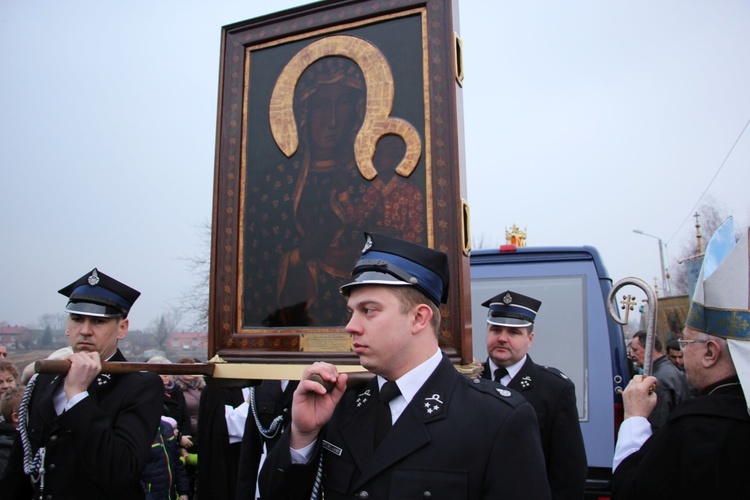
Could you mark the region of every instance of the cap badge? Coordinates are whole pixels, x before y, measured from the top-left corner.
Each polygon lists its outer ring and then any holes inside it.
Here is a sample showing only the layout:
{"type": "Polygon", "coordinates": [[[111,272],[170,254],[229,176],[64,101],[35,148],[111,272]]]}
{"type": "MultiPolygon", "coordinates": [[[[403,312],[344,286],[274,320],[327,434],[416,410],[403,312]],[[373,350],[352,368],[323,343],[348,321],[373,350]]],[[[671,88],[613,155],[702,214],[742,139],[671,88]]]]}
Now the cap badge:
{"type": "Polygon", "coordinates": [[[425,398],[424,407],[426,413],[431,414],[441,409],[441,405],[443,405],[442,401],[439,394],[434,394],[430,397],[425,398]]]}
{"type": "Polygon", "coordinates": [[[88,282],[90,286],[95,286],[99,283],[100,279],[98,275],[98,273],[96,269],[94,269],[92,273],[88,278],[88,282]]]}
{"type": "Polygon", "coordinates": [[[372,247],[373,243],[370,235],[368,234],[366,238],[366,241],[364,246],[361,252],[363,254],[365,253],[372,247]]]}
{"type": "Polygon", "coordinates": [[[509,398],[512,394],[509,390],[501,388],[496,388],[496,390],[498,393],[500,395],[507,398],[508,396],[509,398]]]}
{"type": "Polygon", "coordinates": [[[360,407],[367,402],[371,394],[371,393],[369,389],[364,392],[358,395],[358,396],[356,400],[356,405],[358,408],[360,407]]]}
{"type": "Polygon", "coordinates": [[[511,295],[509,294],[511,293],[506,293],[503,298],[503,303],[507,305],[511,304],[513,300],[511,295]]]}

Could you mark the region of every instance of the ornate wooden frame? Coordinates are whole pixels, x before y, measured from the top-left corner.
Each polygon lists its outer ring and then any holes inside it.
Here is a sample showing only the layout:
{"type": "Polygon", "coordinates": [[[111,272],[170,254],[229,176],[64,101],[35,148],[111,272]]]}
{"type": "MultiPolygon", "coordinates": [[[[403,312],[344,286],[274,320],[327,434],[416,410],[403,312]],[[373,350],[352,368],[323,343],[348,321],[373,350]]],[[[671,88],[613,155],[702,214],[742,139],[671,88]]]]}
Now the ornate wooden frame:
{"type": "Polygon", "coordinates": [[[356,165],[362,177],[370,182],[378,174],[372,163],[378,139],[385,134],[399,135],[407,147],[396,172],[413,180],[425,196],[423,243],[449,254],[451,275],[448,304],[442,306],[440,346],[455,362],[471,363],[471,317],[468,254],[470,250],[461,119],[461,45],[454,24],[457,6],[450,0],[329,0],[227,26],[222,29],[222,43],[215,170],[209,316],[209,357],[218,354],[229,361],[300,362],[323,359],[342,364],[358,362],[356,356],[348,350],[342,325],[292,326],[265,326],[244,311],[253,298],[268,299],[260,290],[247,290],[248,282],[257,288],[262,280],[246,278],[259,269],[251,245],[259,240],[255,232],[257,197],[266,195],[257,191],[258,172],[282,158],[294,158],[298,148],[292,97],[302,72],[314,62],[329,55],[353,60],[362,71],[367,90],[367,113],[355,143],[356,165]],[[410,39],[415,46],[405,47],[410,39]]]}

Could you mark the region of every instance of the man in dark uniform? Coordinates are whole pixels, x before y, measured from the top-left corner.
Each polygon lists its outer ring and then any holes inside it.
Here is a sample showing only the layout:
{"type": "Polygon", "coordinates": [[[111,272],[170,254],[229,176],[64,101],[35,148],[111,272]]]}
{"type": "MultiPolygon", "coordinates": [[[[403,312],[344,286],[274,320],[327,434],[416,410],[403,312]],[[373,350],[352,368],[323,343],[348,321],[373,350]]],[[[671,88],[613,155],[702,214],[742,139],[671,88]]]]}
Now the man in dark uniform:
{"type": "Polygon", "coordinates": [[[486,343],[488,358],[484,365],[483,376],[520,392],[535,409],[539,425],[552,499],[581,500],[584,496],[587,472],[587,459],[576,404],[575,386],[567,376],[555,368],[534,363],[527,353],[534,340],[534,321],[542,302],[509,290],[486,301],[481,305],[488,308],[486,343]]]}
{"type": "Polygon", "coordinates": [[[127,316],[139,292],[95,269],[58,292],[70,298],[66,308],[68,315],[66,334],[74,353],[67,358],[72,363],[67,375],[37,375],[29,382],[24,399],[31,393],[30,403],[20,411],[19,438],[15,441],[10,460],[0,486],[3,499],[55,498],[76,499],[132,499],[145,497],[139,481],[160,420],[163,386],[158,376],[152,373],[134,373],[115,375],[101,373],[101,361],[126,361],[117,347],[118,341],[126,336],[129,324],[127,316]]]}
{"type": "Polygon", "coordinates": [[[258,472],[264,456],[279,442],[283,432],[288,426],[291,419],[291,409],[293,393],[298,385],[297,381],[264,380],[259,386],[251,387],[249,399],[250,408],[242,438],[238,468],[237,491],[236,500],[256,500],[259,496],[256,491],[256,484],[258,472]]]}
{"type": "Polygon", "coordinates": [[[226,407],[237,408],[245,404],[242,387],[221,387],[213,380],[209,379],[200,396],[198,436],[198,462],[197,495],[198,499],[225,500],[233,500],[237,493],[238,464],[241,446],[240,440],[231,442],[226,417],[226,407]]]}
{"type": "Polygon", "coordinates": [[[656,378],[635,375],[623,393],[625,419],[619,430],[613,465],[613,499],[660,499],[669,498],[692,499],[750,499],[750,482],[747,478],[747,465],[750,461],[750,357],[750,300],[748,232],[735,244],[733,226],[730,218],[714,234],[706,249],[702,267],[691,302],[683,338],[678,340],[684,352],[684,364],[689,383],[700,392],[697,396],[686,401],[670,414],[665,424],[652,434],[647,418],[657,403],[656,378]]]}
{"type": "Polygon", "coordinates": [[[366,233],[366,244],[353,272],[353,280],[342,286],[351,318],[346,326],[361,365],[377,375],[366,386],[346,391],[347,374],[339,374],[334,365],[318,362],[307,368],[293,398],[292,421],[281,442],[270,452],[261,472],[261,497],[265,499],[309,499],[323,493],[327,500],[358,498],[485,498],[532,500],[550,498],[536,418],[533,408],[515,392],[479,378],[473,380],[459,373],[438,347],[439,304],[447,299],[448,284],[448,259],[445,253],[398,239],[366,233]],[[335,385],[330,393],[308,377],[314,374],[335,385]]]}

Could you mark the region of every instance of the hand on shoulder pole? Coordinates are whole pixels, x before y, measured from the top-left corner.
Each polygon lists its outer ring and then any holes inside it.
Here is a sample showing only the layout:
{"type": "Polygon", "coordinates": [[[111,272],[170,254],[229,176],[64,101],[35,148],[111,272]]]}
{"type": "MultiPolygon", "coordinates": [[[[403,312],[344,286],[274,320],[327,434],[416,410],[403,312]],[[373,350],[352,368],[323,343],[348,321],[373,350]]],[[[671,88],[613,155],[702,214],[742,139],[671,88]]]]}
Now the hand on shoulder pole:
{"type": "Polygon", "coordinates": [[[339,374],[335,365],[323,362],[316,362],[304,370],[303,376],[293,396],[290,446],[295,449],[301,449],[315,441],[321,428],[329,421],[336,406],[346,390],[347,374],[343,373],[339,374]],[[319,377],[324,382],[333,384],[333,389],[329,392],[320,381],[315,380],[319,377]]]}
{"type": "Polygon", "coordinates": [[[101,371],[101,360],[98,352],[89,352],[83,351],[72,354],[66,358],[70,365],[64,384],[64,388],[68,401],[76,395],[85,391],[101,371]]]}

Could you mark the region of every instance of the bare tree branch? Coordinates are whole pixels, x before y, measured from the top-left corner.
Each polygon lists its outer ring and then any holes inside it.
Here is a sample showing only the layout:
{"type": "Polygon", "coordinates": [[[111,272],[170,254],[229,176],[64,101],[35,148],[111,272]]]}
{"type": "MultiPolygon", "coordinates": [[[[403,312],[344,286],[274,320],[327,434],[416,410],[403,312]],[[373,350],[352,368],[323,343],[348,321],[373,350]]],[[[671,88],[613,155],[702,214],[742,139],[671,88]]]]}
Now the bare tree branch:
{"type": "Polygon", "coordinates": [[[166,313],[163,313],[159,318],[154,320],[152,323],[151,329],[161,350],[165,350],[165,345],[170,334],[179,330],[183,312],[178,309],[172,309],[166,313]]]}
{"type": "Polygon", "coordinates": [[[202,249],[199,253],[183,258],[194,278],[194,283],[182,293],[178,309],[189,318],[190,328],[199,331],[208,331],[209,304],[211,224],[211,223],[207,220],[197,226],[202,243],[202,249]]]}

